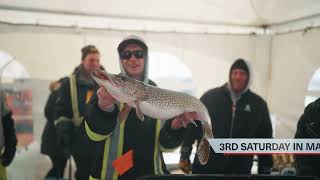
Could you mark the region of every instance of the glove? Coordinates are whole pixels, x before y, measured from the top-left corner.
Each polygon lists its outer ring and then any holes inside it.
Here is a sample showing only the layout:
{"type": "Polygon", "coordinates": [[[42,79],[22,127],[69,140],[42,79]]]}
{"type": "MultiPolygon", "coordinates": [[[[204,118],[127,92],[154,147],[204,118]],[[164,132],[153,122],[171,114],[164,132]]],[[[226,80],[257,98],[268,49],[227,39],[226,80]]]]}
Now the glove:
{"type": "Polygon", "coordinates": [[[180,169],[185,173],[187,174],[191,174],[191,165],[190,160],[180,160],[179,165],[180,169]]]}

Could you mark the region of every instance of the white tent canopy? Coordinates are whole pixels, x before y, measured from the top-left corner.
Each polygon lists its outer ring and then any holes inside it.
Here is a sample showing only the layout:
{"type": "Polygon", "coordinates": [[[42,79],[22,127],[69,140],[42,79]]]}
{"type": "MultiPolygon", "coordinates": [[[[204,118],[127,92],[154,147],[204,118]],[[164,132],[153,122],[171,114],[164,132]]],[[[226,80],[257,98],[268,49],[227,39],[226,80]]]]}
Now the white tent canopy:
{"type": "Polygon", "coordinates": [[[133,1],[119,0],[115,1],[109,0],[104,1],[102,0],[91,1],[81,0],[58,1],[52,0],[45,1],[37,0],[24,1],[14,0],[2,0],[0,3],[0,21],[5,23],[14,24],[24,24],[66,27],[122,30],[165,32],[206,33],[256,34],[277,33],[300,30],[309,27],[315,27],[320,25],[320,1],[314,0],[241,0],[234,1],[216,0],[202,0],[198,1],[186,0],[169,0],[155,1],[141,0],[133,1]]]}
{"type": "Polygon", "coordinates": [[[316,0],[204,0],[197,1],[185,0],[172,0],[152,1],[148,0],[126,1],[97,0],[93,1],[79,0],[58,1],[54,0],[43,1],[39,0],[20,1],[16,0],[0,0],[0,50],[10,54],[30,73],[30,79],[54,80],[69,74],[80,61],[80,50],[84,45],[93,44],[100,49],[102,56],[102,63],[110,72],[119,73],[118,55],[115,50],[117,45],[124,36],[134,33],[145,38],[153,54],[161,54],[157,57],[173,57],[185,65],[190,71],[192,80],[185,81],[183,85],[188,88],[195,87],[194,93],[198,98],[208,89],[222,85],[227,79],[229,68],[234,59],[241,57],[250,61],[253,65],[254,75],[252,89],[267,100],[271,112],[278,120],[278,126],[289,128],[290,132],[276,132],[281,137],[291,137],[295,130],[296,122],[303,111],[305,103],[315,98],[318,92],[308,90],[309,84],[320,80],[314,80],[315,74],[320,67],[320,57],[318,46],[320,39],[320,32],[318,28],[320,24],[320,1],[316,0]]]}
{"type": "Polygon", "coordinates": [[[320,1],[316,0],[204,0],[197,1],[185,0],[172,0],[152,1],[148,0],[126,1],[97,0],[93,1],[79,0],[58,1],[54,0],[43,1],[39,0],[22,1],[16,0],[0,0],[0,50],[11,54],[30,74],[30,78],[53,80],[69,74],[79,62],[81,47],[87,44],[94,44],[100,49],[102,56],[102,63],[110,72],[119,72],[118,56],[115,50],[117,45],[125,35],[134,33],[145,38],[153,54],[164,54],[178,59],[189,68],[193,79],[186,87],[196,86],[195,94],[198,98],[208,89],[219,86],[226,81],[230,65],[234,59],[241,57],[247,59],[252,63],[255,77],[251,88],[267,100],[270,110],[281,123],[290,122],[286,125],[292,132],[278,135],[287,137],[292,136],[298,118],[302,113],[305,100],[318,92],[309,92],[308,87],[314,74],[320,67],[318,44],[320,40],[320,32],[317,28],[320,23],[320,1]]]}
{"type": "MultiPolygon", "coordinates": [[[[150,53],[150,77],[154,80],[162,79],[166,84],[156,82],[159,86],[192,93],[199,98],[206,90],[223,85],[227,81],[230,66],[236,58],[244,58],[251,63],[254,77],[251,89],[266,100],[271,114],[273,118],[275,137],[286,138],[292,138],[295,132],[298,119],[303,112],[305,104],[320,96],[320,53],[319,49],[320,35],[320,0],[160,0],[138,0],[134,1],[124,0],[29,0],[25,1],[17,0],[0,0],[0,51],[3,61],[0,66],[12,59],[17,62],[21,70],[28,78],[23,86],[31,89],[34,95],[32,100],[33,106],[34,142],[39,142],[45,121],[44,120],[43,109],[49,92],[48,88],[49,82],[69,75],[80,62],[80,49],[85,45],[91,44],[96,45],[101,54],[101,63],[109,72],[116,73],[120,72],[118,56],[116,49],[120,41],[129,34],[135,34],[145,39],[149,47],[150,53]],[[179,83],[179,89],[175,86],[179,83]]],[[[17,75],[17,66],[8,67],[4,73],[17,75]]],[[[18,158],[30,158],[22,153],[18,158]]],[[[30,176],[34,176],[33,170],[29,172],[30,176]]],[[[33,146],[39,148],[39,143],[33,146]]]]}

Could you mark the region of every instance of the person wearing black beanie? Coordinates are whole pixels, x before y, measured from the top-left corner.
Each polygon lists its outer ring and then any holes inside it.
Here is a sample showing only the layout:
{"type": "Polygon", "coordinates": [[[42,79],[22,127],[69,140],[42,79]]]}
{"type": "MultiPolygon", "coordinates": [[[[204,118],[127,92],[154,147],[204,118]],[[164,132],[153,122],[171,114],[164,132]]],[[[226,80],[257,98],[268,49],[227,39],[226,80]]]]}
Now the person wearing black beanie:
{"type": "Polygon", "coordinates": [[[235,60],[235,61],[232,65],[230,69],[230,74],[232,70],[237,69],[241,69],[243,70],[250,75],[249,70],[248,64],[246,63],[244,59],[238,58],[240,59],[235,60]]]}
{"type": "Polygon", "coordinates": [[[232,65],[230,69],[229,76],[229,85],[232,93],[238,94],[242,93],[249,88],[250,84],[249,85],[250,79],[250,72],[248,63],[245,60],[241,59],[237,59],[232,65]]]}
{"type": "MultiPolygon", "coordinates": [[[[253,92],[249,89],[252,77],[249,64],[246,60],[239,58],[234,61],[230,68],[229,77],[229,81],[222,86],[207,91],[200,99],[207,108],[212,120],[212,130],[215,138],[272,138],[272,127],[267,104],[263,99],[263,98],[253,92]]],[[[192,174],[250,174],[253,161],[253,155],[244,155],[240,156],[232,155],[225,156],[222,154],[216,154],[211,151],[208,163],[205,165],[201,165],[196,154],[192,168],[192,174]]],[[[180,165],[182,170],[191,169],[185,167],[186,162],[190,162],[190,156],[192,149],[192,145],[195,140],[200,140],[202,136],[202,130],[201,123],[196,122],[198,126],[190,125],[187,126],[186,134],[181,149],[180,165]]],[[[271,155],[258,155],[258,174],[269,174],[273,164],[271,155]]]]}

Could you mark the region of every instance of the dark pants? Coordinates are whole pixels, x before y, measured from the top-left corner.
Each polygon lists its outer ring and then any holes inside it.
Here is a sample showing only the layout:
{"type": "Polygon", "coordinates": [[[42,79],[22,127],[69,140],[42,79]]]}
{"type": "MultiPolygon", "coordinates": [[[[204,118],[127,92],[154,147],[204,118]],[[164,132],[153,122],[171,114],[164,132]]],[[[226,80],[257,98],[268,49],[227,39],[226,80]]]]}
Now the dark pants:
{"type": "Polygon", "coordinates": [[[92,158],[93,152],[92,154],[92,149],[95,149],[90,142],[88,137],[87,136],[85,131],[84,128],[74,128],[73,132],[72,145],[71,151],[76,165],[76,169],[75,176],[76,180],[88,180],[89,178],[91,166],[92,158]]]}
{"type": "Polygon", "coordinates": [[[76,180],[88,180],[89,178],[91,163],[91,158],[87,156],[82,156],[77,153],[74,153],[73,157],[76,165],[76,170],[75,174],[76,180]]]}
{"type": "Polygon", "coordinates": [[[92,149],[95,149],[90,142],[89,138],[88,138],[85,130],[84,127],[74,127],[72,123],[60,123],[57,127],[58,144],[61,150],[65,156],[70,156],[71,154],[75,162],[76,168],[75,176],[76,180],[88,180],[89,178],[90,171],[92,158],[92,149]]]}
{"type": "Polygon", "coordinates": [[[52,162],[52,167],[49,171],[46,176],[47,178],[49,177],[53,177],[62,178],[64,174],[64,170],[66,165],[66,163],[68,159],[67,157],[59,156],[49,156],[52,162]]]}
{"type": "MultiPolygon", "coordinates": [[[[89,178],[90,158],[82,157],[77,154],[76,153],[73,157],[76,164],[76,170],[75,174],[76,180],[88,180],[89,178]]],[[[59,156],[54,156],[56,157],[50,156],[49,156],[52,162],[52,167],[49,171],[46,176],[46,178],[62,178],[64,174],[65,167],[68,159],[67,157],[59,156]]]]}

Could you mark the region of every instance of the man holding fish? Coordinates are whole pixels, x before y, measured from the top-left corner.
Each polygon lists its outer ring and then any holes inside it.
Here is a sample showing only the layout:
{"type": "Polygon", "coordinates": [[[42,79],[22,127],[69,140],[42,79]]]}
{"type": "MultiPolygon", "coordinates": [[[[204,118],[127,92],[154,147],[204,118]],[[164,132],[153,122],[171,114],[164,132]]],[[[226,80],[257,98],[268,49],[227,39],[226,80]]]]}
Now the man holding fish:
{"type": "MultiPolygon", "coordinates": [[[[148,48],[142,39],[136,36],[128,36],[119,44],[118,49],[121,71],[121,75],[114,75],[101,71],[97,70],[92,73],[92,76],[101,87],[97,90],[97,95],[93,97],[92,102],[87,111],[87,117],[85,123],[86,132],[91,140],[103,144],[97,151],[96,162],[91,173],[91,180],[132,179],[145,175],[162,174],[166,171],[161,151],[171,151],[178,147],[182,142],[184,129],[182,127],[200,117],[206,118],[207,113],[206,109],[200,112],[204,106],[198,103],[196,98],[193,99],[187,96],[155,87],[155,83],[148,79],[148,48]],[[185,100],[190,100],[194,105],[196,109],[188,108],[183,101],[171,104],[175,97],[185,100]]],[[[208,148],[207,140],[204,140],[204,147],[208,148]]],[[[206,137],[212,136],[212,133],[206,137]]]]}

